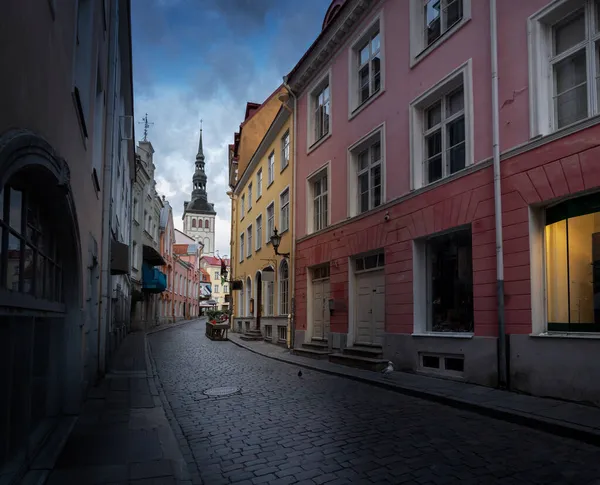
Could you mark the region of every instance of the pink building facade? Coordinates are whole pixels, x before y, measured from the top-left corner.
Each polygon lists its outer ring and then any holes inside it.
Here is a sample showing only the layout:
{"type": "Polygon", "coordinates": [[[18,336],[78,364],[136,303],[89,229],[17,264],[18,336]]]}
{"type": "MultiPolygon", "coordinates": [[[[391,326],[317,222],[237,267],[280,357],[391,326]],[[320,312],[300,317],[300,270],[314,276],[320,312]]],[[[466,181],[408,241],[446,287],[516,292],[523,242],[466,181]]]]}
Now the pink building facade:
{"type": "Polygon", "coordinates": [[[296,100],[296,169],[295,348],[327,344],[330,360],[349,363],[356,356],[370,357],[379,362],[393,361],[397,369],[448,377],[491,386],[502,385],[528,393],[600,402],[600,392],[593,379],[599,371],[600,329],[600,138],[596,43],[600,34],[598,1],[502,0],[492,12],[492,2],[471,0],[335,1],[330,5],[321,34],[285,80],[296,100]],[[502,277],[497,258],[495,194],[501,203],[503,305],[496,290],[502,277]],[[494,191],[494,118],[498,123],[501,194],[494,191]],[[497,44],[498,110],[493,110],[492,54],[497,44]],[[497,23],[497,43],[489,32],[492,20],[497,23]],[[499,332],[499,317],[505,320],[505,332],[499,332]],[[497,350],[505,342],[506,353],[497,350]]]}

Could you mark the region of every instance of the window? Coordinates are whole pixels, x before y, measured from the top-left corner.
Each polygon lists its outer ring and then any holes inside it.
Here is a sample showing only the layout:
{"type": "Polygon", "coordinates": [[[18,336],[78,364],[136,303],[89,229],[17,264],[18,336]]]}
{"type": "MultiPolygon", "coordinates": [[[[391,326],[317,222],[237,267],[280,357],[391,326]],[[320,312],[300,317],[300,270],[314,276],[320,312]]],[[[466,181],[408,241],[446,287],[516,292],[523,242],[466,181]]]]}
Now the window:
{"type": "Polygon", "coordinates": [[[229,292],[228,287],[228,286],[226,283],[223,288],[223,292],[226,293],[228,293],[229,292]]]}
{"type": "Polygon", "coordinates": [[[270,325],[265,325],[265,338],[270,339],[272,339],[272,326],[270,325]]]}
{"type": "Polygon", "coordinates": [[[136,198],[134,198],[133,205],[133,217],[136,222],[138,222],[138,202],[136,198]]]}
{"type": "Polygon", "coordinates": [[[330,133],[330,117],[331,113],[330,98],[330,90],[329,75],[327,75],[313,90],[309,98],[310,107],[309,126],[309,146],[314,144],[330,133]]]}
{"type": "Polygon", "coordinates": [[[191,222],[192,228],[196,228],[196,219],[194,218],[193,217],[191,222]]]}
{"type": "Polygon", "coordinates": [[[249,225],[247,229],[247,256],[251,258],[253,247],[252,249],[252,244],[253,230],[252,225],[249,225]]]}
{"type": "Polygon", "coordinates": [[[280,194],[280,233],[283,233],[289,229],[289,188],[287,188],[280,194]]]}
{"type": "Polygon", "coordinates": [[[471,0],[410,0],[410,36],[411,66],[423,58],[468,21],[471,17],[471,0]]]}
{"type": "Polygon", "coordinates": [[[282,342],[285,341],[287,341],[287,327],[285,326],[278,326],[278,340],[282,342]]]}
{"type": "Polygon", "coordinates": [[[323,229],[328,226],[328,169],[326,168],[315,175],[313,178],[309,179],[309,190],[312,195],[312,199],[309,212],[309,228],[312,223],[312,233],[323,229]]]}
{"type": "Polygon", "coordinates": [[[93,58],[92,54],[93,14],[93,4],[92,0],[78,0],[77,16],[74,73],[74,94],[78,115],[85,138],[88,137],[87,127],[89,122],[91,77],[93,70],[91,64],[93,58]]]}
{"type": "Polygon", "coordinates": [[[268,187],[274,180],[274,167],[275,163],[274,156],[274,152],[273,152],[269,155],[268,160],[268,187]]]}
{"type": "Polygon", "coordinates": [[[250,183],[248,187],[248,210],[249,212],[252,207],[252,183],[250,183]]]}
{"type": "Polygon", "coordinates": [[[258,170],[257,175],[257,189],[256,193],[257,197],[257,201],[262,195],[262,168],[258,170]]]}
{"type": "Polygon", "coordinates": [[[240,209],[241,213],[240,214],[241,219],[243,219],[245,214],[245,195],[243,195],[241,196],[240,209]]]}
{"type": "Polygon", "coordinates": [[[274,281],[269,281],[265,282],[266,290],[266,301],[265,316],[274,316],[274,281]]]}
{"type": "Polygon", "coordinates": [[[533,98],[532,135],[545,134],[572,124],[599,113],[600,93],[600,24],[598,20],[600,13],[600,1],[588,0],[586,1],[568,1],[546,8],[530,20],[530,61],[532,65],[530,81],[530,86],[536,86],[536,90],[530,89],[533,98]]]}
{"type": "Polygon", "coordinates": [[[472,333],[474,328],[473,319],[473,279],[471,229],[467,228],[415,241],[415,265],[420,266],[419,274],[414,282],[415,306],[415,326],[420,326],[421,332],[437,332],[472,333]]]}
{"type": "Polygon", "coordinates": [[[355,110],[377,93],[382,89],[382,35],[380,31],[380,18],[378,17],[360,36],[349,51],[351,71],[352,73],[350,80],[351,101],[350,106],[351,111],[355,110]]]}
{"type": "Polygon", "coordinates": [[[290,134],[288,129],[281,139],[281,172],[288,166],[290,158],[290,134]]]}
{"type": "Polygon", "coordinates": [[[220,274],[217,270],[215,273],[214,271],[214,280],[218,280],[220,278],[220,274]]]}
{"type": "Polygon", "coordinates": [[[383,203],[383,178],[382,131],[377,131],[350,149],[350,160],[352,164],[351,170],[356,174],[355,179],[351,180],[351,185],[350,189],[353,196],[349,208],[351,216],[357,215],[375,208],[379,206],[383,203]]]}
{"type": "Polygon", "coordinates": [[[355,272],[366,271],[379,268],[383,268],[385,265],[385,257],[383,251],[378,253],[372,254],[360,257],[355,258],[354,262],[355,266],[355,272]]]}
{"type": "Polygon", "coordinates": [[[289,312],[289,269],[287,261],[283,260],[280,266],[280,275],[279,284],[280,288],[279,292],[280,302],[280,315],[287,315],[289,312]]]}
{"type": "Polygon", "coordinates": [[[600,194],[594,194],[569,200],[546,209],[545,230],[545,259],[547,320],[549,331],[578,332],[600,332],[600,194]]]}
{"type": "Polygon", "coordinates": [[[256,219],[256,250],[259,250],[262,246],[262,215],[259,215],[256,219]]]}
{"type": "Polygon", "coordinates": [[[206,218],[204,226],[206,230],[207,229],[210,229],[210,221],[211,220],[207,219],[206,218]]]}
{"type": "Polygon", "coordinates": [[[244,259],[244,254],[245,256],[244,249],[244,234],[241,234],[240,237],[240,261],[241,263],[244,259]]]}
{"type": "Polygon", "coordinates": [[[133,268],[137,270],[138,268],[137,261],[138,251],[138,247],[136,242],[134,241],[132,244],[132,260],[133,258],[132,264],[133,268]]]}
{"type": "Polygon", "coordinates": [[[215,285],[214,288],[214,293],[219,293],[219,285],[215,285]]]}
{"type": "Polygon", "coordinates": [[[413,188],[419,188],[456,173],[473,163],[473,144],[471,72],[471,60],[455,71],[411,104],[411,152],[413,167],[413,188]]]}
{"type": "Polygon", "coordinates": [[[267,208],[267,225],[266,229],[267,231],[266,236],[266,240],[267,244],[270,243],[270,239],[273,233],[275,225],[274,214],[274,203],[271,203],[267,208]]]}

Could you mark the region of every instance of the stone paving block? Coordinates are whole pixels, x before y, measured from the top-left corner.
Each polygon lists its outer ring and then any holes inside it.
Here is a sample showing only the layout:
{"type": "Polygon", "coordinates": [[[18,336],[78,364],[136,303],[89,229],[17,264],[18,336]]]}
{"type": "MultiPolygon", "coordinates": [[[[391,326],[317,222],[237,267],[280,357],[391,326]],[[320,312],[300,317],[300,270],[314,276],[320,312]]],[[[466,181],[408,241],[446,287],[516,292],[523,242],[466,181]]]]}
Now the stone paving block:
{"type": "Polygon", "coordinates": [[[170,460],[158,460],[139,463],[131,463],[129,466],[129,478],[133,480],[145,478],[150,478],[172,476],[173,474],[173,468],[170,460]]]}

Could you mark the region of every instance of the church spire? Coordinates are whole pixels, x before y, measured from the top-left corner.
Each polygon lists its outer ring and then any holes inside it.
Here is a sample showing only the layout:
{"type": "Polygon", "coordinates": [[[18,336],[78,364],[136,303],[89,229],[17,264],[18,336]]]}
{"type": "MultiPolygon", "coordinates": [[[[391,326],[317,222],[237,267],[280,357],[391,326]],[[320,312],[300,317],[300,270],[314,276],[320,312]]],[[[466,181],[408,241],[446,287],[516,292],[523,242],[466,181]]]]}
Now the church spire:
{"type": "Polygon", "coordinates": [[[203,148],[203,144],[202,133],[203,129],[202,128],[203,121],[201,118],[200,123],[200,130],[199,143],[198,152],[196,158],[196,159],[200,159],[204,160],[203,148]]]}
{"type": "Polygon", "coordinates": [[[204,170],[205,166],[205,158],[203,153],[202,130],[202,120],[200,120],[201,123],[199,139],[199,146],[195,164],[195,171],[193,175],[193,180],[192,201],[199,199],[207,200],[206,184],[207,178],[204,170]]]}

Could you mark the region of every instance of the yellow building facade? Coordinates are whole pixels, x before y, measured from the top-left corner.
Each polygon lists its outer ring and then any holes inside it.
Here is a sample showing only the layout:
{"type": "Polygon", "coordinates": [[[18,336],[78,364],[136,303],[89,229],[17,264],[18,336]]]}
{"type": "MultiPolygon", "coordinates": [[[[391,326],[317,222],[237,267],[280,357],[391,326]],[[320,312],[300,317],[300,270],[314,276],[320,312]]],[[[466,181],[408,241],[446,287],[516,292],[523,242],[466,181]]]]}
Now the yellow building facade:
{"type": "Polygon", "coordinates": [[[232,252],[231,256],[232,278],[242,282],[242,289],[233,292],[233,331],[258,334],[257,330],[261,332],[263,338],[272,342],[289,345],[290,327],[290,318],[292,311],[293,281],[292,267],[293,249],[293,212],[292,208],[294,183],[293,136],[293,118],[290,107],[280,103],[280,109],[241,173],[238,173],[237,182],[232,191],[232,252]],[[281,237],[277,255],[270,238],[276,230],[281,237]]]}

